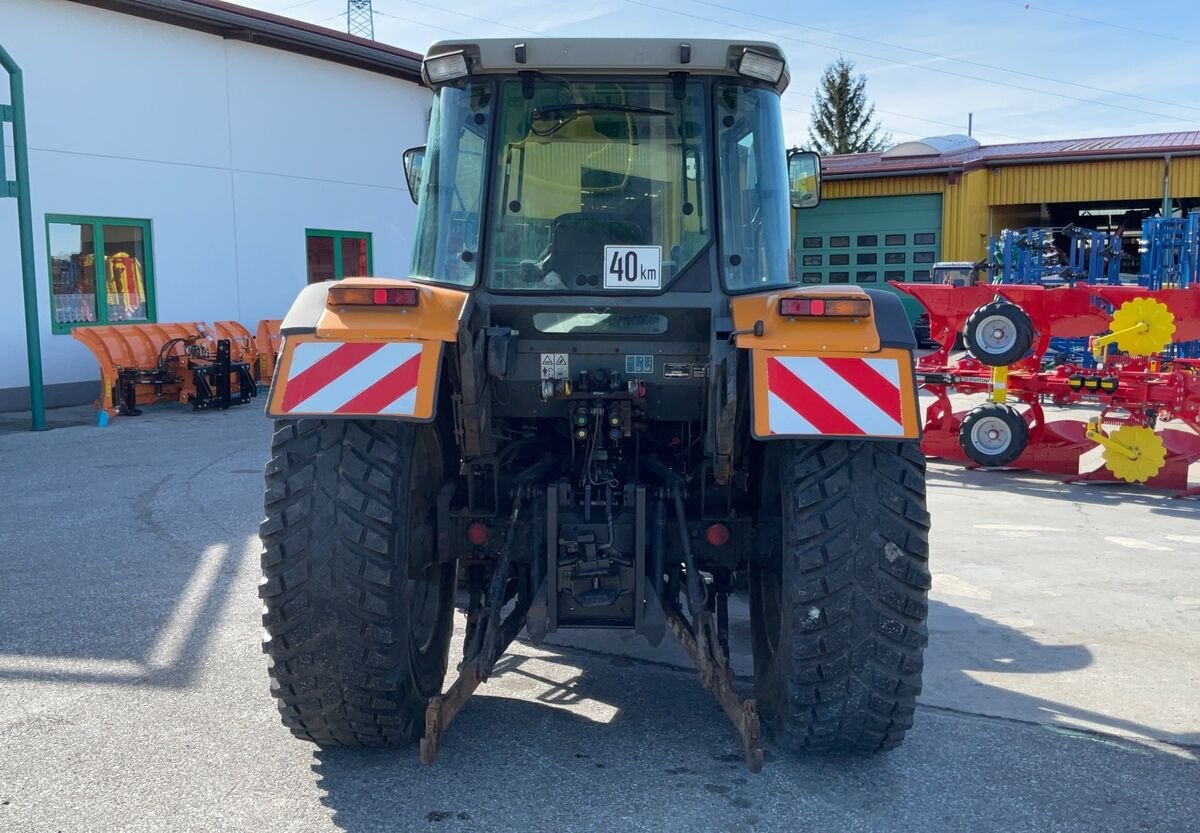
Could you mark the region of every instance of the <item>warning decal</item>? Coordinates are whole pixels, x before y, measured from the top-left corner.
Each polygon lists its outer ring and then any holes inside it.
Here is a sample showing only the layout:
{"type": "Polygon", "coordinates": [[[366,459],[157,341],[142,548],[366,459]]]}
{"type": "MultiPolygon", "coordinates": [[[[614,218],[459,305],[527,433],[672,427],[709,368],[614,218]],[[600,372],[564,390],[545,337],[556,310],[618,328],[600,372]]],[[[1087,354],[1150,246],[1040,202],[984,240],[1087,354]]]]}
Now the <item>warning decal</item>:
{"type": "Polygon", "coordinates": [[[540,379],[560,379],[564,380],[570,378],[568,353],[541,353],[540,358],[540,379]]]}

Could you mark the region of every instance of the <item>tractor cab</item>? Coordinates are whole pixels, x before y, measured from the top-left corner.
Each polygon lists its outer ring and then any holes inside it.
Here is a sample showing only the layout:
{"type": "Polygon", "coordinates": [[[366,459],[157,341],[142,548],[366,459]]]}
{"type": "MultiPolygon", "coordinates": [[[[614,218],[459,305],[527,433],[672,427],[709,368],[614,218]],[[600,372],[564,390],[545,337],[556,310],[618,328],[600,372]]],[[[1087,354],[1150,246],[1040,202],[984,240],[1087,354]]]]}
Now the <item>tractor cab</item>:
{"type": "Polygon", "coordinates": [[[405,154],[411,192],[419,207],[412,279],[460,287],[479,287],[494,293],[537,293],[611,297],[613,293],[656,294],[673,289],[696,292],[720,287],[730,294],[786,285],[791,281],[790,210],[815,205],[819,199],[819,162],[813,153],[786,152],[782,132],[780,95],[788,82],[784,57],[774,45],[753,42],[640,40],[512,42],[510,40],[435,44],[424,64],[425,78],[435,91],[427,146],[405,154]]]}

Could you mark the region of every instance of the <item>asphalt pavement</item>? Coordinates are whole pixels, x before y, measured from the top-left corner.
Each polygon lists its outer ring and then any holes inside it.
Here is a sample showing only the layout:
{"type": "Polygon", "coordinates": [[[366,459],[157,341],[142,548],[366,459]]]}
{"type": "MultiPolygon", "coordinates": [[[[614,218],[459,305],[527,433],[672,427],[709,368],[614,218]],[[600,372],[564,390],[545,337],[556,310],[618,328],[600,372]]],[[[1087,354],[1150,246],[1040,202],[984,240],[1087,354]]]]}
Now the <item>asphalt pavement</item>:
{"type": "MultiPolygon", "coordinates": [[[[1052,478],[931,464],[933,598],[925,685],[915,727],[901,749],[870,759],[796,759],[768,752],[762,775],[746,772],[733,731],[676,646],[652,647],[617,634],[564,634],[540,649],[520,641],[451,727],[434,766],[421,766],[415,750],[321,751],[291,738],[278,722],[260,649],[257,526],[270,427],[256,404],[220,414],[161,408],[100,428],[81,424],[39,434],[0,433],[0,831],[16,833],[103,831],[529,831],[1090,831],[1200,831],[1200,503],[1124,486],[1064,485],[1052,478]]],[[[734,602],[732,633],[738,672],[749,674],[744,602],[734,602]]]]}

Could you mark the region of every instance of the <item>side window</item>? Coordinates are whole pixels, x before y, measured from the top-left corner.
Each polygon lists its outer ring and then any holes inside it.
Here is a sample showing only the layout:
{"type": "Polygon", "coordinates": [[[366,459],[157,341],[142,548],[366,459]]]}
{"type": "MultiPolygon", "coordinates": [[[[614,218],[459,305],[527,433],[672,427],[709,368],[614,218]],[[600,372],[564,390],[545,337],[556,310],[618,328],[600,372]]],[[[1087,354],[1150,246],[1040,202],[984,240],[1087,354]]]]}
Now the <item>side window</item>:
{"type": "Polygon", "coordinates": [[[311,229],[306,229],[307,283],[341,279],[345,277],[370,276],[373,271],[370,233],[311,229]]]}
{"type": "Polygon", "coordinates": [[[74,327],[98,324],[154,322],[155,314],[150,221],[65,215],[46,215],[53,333],[67,333],[74,327]]]}
{"type": "Polygon", "coordinates": [[[774,285],[785,285],[790,282],[791,213],[785,155],[778,150],[784,147],[779,96],[773,90],[720,81],[715,89],[718,121],[719,184],[721,197],[722,275],[726,288],[736,291],[774,285]]]}

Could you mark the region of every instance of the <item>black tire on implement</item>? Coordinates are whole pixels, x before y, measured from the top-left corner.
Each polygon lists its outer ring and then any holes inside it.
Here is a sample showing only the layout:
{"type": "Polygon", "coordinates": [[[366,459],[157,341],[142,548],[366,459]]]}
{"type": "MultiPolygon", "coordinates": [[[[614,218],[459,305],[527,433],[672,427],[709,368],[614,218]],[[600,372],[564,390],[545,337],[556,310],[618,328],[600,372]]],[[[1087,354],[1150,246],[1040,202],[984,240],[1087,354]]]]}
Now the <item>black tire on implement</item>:
{"type": "Polygon", "coordinates": [[[986,366],[1006,366],[1021,359],[1032,347],[1034,336],[1034,327],[1027,313],[1017,305],[1006,301],[993,301],[978,308],[967,318],[963,330],[963,341],[970,353],[986,366]]]}
{"type": "Polygon", "coordinates": [[[794,752],[825,754],[868,754],[897,747],[911,726],[921,685],[930,575],[927,567],[929,518],[925,503],[925,461],[917,443],[846,441],[793,441],[778,463],[783,514],[782,545],[774,560],[752,568],[751,611],[756,697],[766,728],[777,745],[794,752]]]}
{"type": "Polygon", "coordinates": [[[1019,411],[1007,404],[991,402],[977,406],[964,417],[960,426],[959,437],[960,447],[971,460],[984,467],[1002,467],[1014,462],[1023,454],[1028,445],[1030,433],[1029,426],[1019,411]]]}
{"type": "Polygon", "coordinates": [[[440,691],[444,679],[452,630],[456,563],[437,564],[434,512],[446,465],[436,428],[388,421],[308,419],[277,424],[266,474],[266,517],[259,530],[263,542],[261,595],[272,690],[284,723],[295,736],[326,746],[391,745],[416,741],[423,733],[427,700],[440,691]]]}

